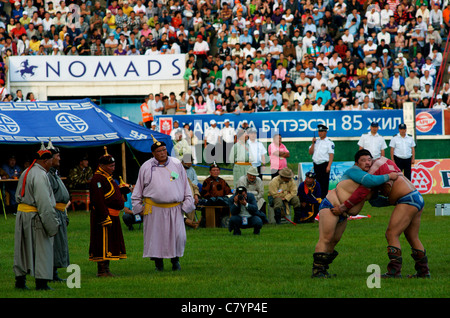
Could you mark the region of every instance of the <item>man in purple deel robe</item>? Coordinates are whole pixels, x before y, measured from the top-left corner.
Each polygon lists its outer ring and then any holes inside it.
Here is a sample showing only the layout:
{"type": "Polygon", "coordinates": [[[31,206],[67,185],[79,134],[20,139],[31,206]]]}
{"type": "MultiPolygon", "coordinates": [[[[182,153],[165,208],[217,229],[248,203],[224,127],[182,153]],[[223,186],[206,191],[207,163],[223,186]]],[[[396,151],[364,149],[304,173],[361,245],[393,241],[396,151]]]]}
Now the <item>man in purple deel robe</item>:
{"type": "Polygon", "coordinates": [[[133,209],[133,214],[139,214],[143,217],[144,231],[144,246],[143,257],[149,257],[154,260],[157,271],[163,271],[163,259],[170,258],[172,263],[172,270],[180,270],[179,257],[183,257],[186,241],[186,235],[184,219],[184,214],[192,212],[195,208],[193,197],[184,167],[178,159],[168,156],[165,143],[155,140],[151,148],[154,157],[145,162],[140,168],[138,178],[131,198],[133,209]]]}

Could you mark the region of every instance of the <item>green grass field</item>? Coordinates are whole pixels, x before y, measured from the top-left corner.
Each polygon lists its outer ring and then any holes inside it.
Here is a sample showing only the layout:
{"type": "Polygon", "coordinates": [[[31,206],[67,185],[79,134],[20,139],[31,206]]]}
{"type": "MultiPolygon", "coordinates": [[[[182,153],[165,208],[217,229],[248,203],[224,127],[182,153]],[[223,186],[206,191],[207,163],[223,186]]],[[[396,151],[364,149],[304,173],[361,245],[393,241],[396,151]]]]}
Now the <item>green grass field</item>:
{"type": "MultiPolygon", "coordinates": [[[[449,242],[450,217],[434,216],[434,204],[449,202],[449,195],[427,195],[420,235],[423,243],[427,250],[432,278],[427,280],[415,279],[381,280],[380,288],[369,288],[366,283],[370,273],[366,271],[370,264],[378,264],[384,274],[387,265],[386,244],[384,234],[392,208],[372,208],[367,203],[361,214],[372,216],[368,219],[349,221],[344,237],[337,247],[339,255],[328,270],[338,276],[331,279],[311,279],[312,254],[318,238],[318,223],[295,225],[288,224],[264,226],[259,236],[253,235],[251,229],[241,231],[243,236],[235,237],[224,228],[187,230],[187,243],[184,256],[181,260],[182,271],[172,273],[170,261],[165,259],[165,272],[154,272],[154,262],[142,258],[143,232],[135,225],[135,231],[130,231],[123,225],[128,259],[111,263],[111,271],[120,276],[111,278],[96,278],[96,264],[88,261],[89,231],[89,214],[81,211],[70,212],[70,222],[68,230],[71,262],[81,267],[81,288],[69,288],[63,283],[51,283],[54,291],[40,292],[34,290],[35,285],[33,277],[28,276],[28,291],[19,291],[14,288],[13,258],[15,217],[10,214],[0,218],[0,298],[214,298],[274,298],[278,299],[315,298],[448,298],[450,288],[449,257],[450,253],[449,242]]],[[[403,260],[403,276],[415,273],[411,252],[406,240],[402,236],[403,260]]],[[[60,268],[60,276],[65,278],[71,274],[60,268]]]]}

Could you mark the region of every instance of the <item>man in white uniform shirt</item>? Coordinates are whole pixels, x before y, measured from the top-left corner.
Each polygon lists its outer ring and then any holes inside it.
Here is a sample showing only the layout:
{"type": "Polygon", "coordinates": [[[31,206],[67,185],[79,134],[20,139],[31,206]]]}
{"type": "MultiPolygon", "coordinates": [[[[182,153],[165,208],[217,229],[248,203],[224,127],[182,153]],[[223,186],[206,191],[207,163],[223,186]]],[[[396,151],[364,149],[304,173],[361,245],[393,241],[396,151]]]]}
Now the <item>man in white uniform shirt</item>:
{"type": "Polygon", "coordinates": [[[210,127],[207,128],[204,134],[205,158],[206,163],[213,163],[214,161],[219,162],[223,160],[222,151],[220,148],[219,139],[221,132],[217,125],[216,120],[210,120],[210,127]]]}
{"type": "Polygon", "coordinates": [[[409,180],[411,180],[411,165],[414,164],[415,158],[415,148],[416,144],[414,140],[411,135],[406,134],[406,124],[399,124],[399,133],[392,138],[389,145],[391,149],[390,152],[391,156],[391,160],[395,162],[398,167],[409,180]]]}
{"type": "Polygon", "coordinates": [[[226,162],[229,153],[233,145],[236,141],[236,132],[234,128],[230,124],[229,118],[224,120],[224,125],[220,132],[220,137],[223,144],[223,162],[226,162]]]}
{"type": "Polygon", "coordinates": [[[358,143],[359,150],[364,149],[369,150],[374,160],[381,156],[385,156],[385,150],[387,146],[385,139],[380,135],[378,133],[379,126],[378,122],[372,122],[370,127],[370,132],[362,135],[358,143]]]}
{"type": "Polygon", "coordinates": [[[327,136],[328,127],[324,125],[318,125],[319,140],[314,137],[312,141],[312,144],[309,149],[309,153],[312,157],[314,167],[314,171],[316,175],[316,181],[320,184],[322,191],[321,198],[325,198],[328,192],[329,184],[329,179],[331,167],[334,157],[334,150],[335,146],[333,141],[330,140],[327,136]]]}
{"type": "Polygon", "coordinates": [[[257,130],[254,128],[250,128],[248,131],[249,140],[247,141],[248,147],[250,164],[257,169],[259,178],[262,180],[263,179],[261,168],[265,165],[266,161],[266,157],[267,151],[264,146],[261,142],[257,140],[257,130]]]}

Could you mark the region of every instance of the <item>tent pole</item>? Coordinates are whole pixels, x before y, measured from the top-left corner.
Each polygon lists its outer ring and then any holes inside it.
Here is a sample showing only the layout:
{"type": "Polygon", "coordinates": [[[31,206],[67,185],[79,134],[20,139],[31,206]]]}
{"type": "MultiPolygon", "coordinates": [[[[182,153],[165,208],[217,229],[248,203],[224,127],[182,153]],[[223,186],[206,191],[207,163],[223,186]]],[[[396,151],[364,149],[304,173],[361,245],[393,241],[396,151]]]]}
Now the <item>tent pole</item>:
{"type": "Polygon", "coordinates": [[[126,167],[126,162],[125,147],[125,143],[124,141],[121,145],[122,155],[122,179],[125,181],[123,182],[127,182],[126,167]]]}

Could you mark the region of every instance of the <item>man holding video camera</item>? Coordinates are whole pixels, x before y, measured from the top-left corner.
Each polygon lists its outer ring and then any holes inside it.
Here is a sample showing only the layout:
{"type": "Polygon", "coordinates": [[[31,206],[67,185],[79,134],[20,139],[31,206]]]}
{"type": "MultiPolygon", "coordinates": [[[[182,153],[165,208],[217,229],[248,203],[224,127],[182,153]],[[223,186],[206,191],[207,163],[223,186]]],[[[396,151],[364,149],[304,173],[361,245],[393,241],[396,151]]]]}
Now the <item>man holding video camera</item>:
{"type": "Polygon", "coordinates": [[[240,228],[254,228],[253,234],[259,234],[261,229],[263,225],[263,222],[259,215],[260,213],[257,207],[257,201],[252,193],[247,193],[247,189],[242,186],[238,186],[235,193],[230,200],[230,211],[232,216],[229,221],[229,232],[233,231],[233,235],[241,235],[240,228]]]}

